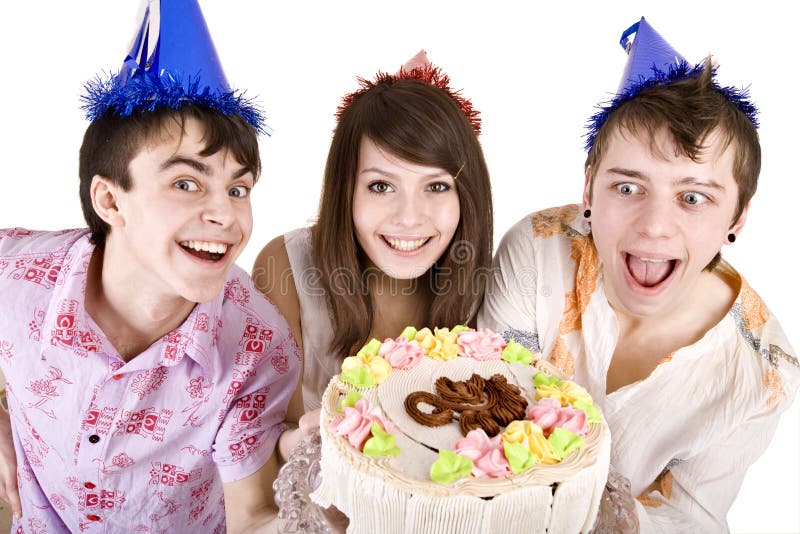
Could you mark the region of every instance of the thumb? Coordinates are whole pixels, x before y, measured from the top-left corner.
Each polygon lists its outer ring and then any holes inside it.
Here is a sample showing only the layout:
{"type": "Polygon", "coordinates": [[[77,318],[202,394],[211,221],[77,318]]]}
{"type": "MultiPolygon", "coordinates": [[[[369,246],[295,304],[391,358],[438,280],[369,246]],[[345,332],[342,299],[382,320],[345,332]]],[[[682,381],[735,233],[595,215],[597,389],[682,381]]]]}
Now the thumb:
{"type": "Polygon", "coordinates": [[[310,412],[305,413],[298,421],[298,425],[300,432],[304,435],[306,435],[316,428],[320,427],[320,416],[321,410],[317,409],[310,412]]]}

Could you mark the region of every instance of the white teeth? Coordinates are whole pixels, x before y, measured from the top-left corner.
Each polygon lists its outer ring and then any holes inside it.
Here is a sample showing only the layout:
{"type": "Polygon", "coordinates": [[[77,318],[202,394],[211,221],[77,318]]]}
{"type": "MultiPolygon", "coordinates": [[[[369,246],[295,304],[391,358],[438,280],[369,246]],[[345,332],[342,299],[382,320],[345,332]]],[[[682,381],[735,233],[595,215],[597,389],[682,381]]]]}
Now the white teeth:
{"type": "Polygon", "coordinates": [[[385,239],[390,246],[394,249],[402,251],[410,251],[415,250],[419,248],[425,244],[428,240],[428,238],[424,238],[416,240],[402,240],[385,237],[385,239]]]}
{"type": "Polygon", "coordinates": [[[217,243],[191,240],[193,241],[180,241],[181,246],[193,249],[197,251],[204,251],[212,253],[223,254],[227,251],[228,245],[223,243],[217,243]]]}
{"type": "Polygon", "coordinates": [[[659,259],[649,258],[639,257],[639,261],[640,260],[644,262],[657,263],[668,262],[672,260],[664,259],[659,259]]]}

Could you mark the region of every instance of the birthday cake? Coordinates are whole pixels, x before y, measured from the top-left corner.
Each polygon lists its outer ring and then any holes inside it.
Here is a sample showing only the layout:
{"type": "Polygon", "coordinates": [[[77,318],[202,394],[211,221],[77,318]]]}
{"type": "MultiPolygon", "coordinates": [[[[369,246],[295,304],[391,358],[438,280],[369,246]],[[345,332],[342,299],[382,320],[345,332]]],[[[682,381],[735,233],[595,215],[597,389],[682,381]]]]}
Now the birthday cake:
{"type": "Polygon", "coordinates": [[[610,438],[607,426],[588,393],[576,383],[562,379],[556,368],[517,342],[485,329],[477,331],[461,326],[451,329],[406,329],[400,337],[380,342],[374,339],[342,363],[342,372],[331,380],[323,396],[320,425],[322,441],[321,484],[311,497],[321,507],[335,506],[351,519],[347,533],[490,532],[588,532],[593,526],[608,473],[610,438]]]}

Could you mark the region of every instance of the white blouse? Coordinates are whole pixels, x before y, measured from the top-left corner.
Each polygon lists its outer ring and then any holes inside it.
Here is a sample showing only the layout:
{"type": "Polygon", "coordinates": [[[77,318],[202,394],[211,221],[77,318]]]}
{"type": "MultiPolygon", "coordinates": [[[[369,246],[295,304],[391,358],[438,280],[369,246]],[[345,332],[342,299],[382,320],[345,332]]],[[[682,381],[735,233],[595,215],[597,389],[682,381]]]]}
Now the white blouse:
{"type": "Polygon", "coordinates": [[[322,395],[331,378],[340,372],[342,358],[332,352],[330,348],[333,337],[333,321],[327,296],[324,289],[320,283],[321,271],[313,262],[311,235],[311,229],[307,227],[294,230],[284,235],[285,246],[293,275],[300,307],[300,317],[302,336],[303,354],[302,393],[305,413],[320,408],[322,395]]]}
{"type": "Polygon", "coordinates": [[[612,435],[611,465],[630,480],[634,496],[638,494],[637,510],[643,532],[727,532],[726,515],[739,490],[747,468],[762,454],[773,436],[780,414],[790,405],[800,382],[798,362],[777,320],[743,278],[724,262],[718,268],[721,276],[730,277],[742,285],[736,300],[726,316],[697,342],[665,357],[648,377],[606,395],[606,377],[618,338],[617,319],[604,294],[602,267],[577,204],[542,211],[526,217],[508,231],[498,249],[483,308],[479,314],[479,326],[499,331],[515,330],[533,346],[589,391],[607,419],[612,435]],[[654,481],[660,490],[646,491],[654,481]]]}

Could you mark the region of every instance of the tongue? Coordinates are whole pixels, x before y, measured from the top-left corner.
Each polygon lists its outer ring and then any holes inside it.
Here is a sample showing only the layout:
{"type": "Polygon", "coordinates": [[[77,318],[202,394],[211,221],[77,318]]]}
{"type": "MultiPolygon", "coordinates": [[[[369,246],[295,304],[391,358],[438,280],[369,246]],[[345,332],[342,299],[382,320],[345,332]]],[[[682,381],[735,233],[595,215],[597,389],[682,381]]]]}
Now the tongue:
{"type": "Polygon", "coordinates": [[[208,252],[209,251],[198,251],[192,248],[188,247],[182,247],[186,250],[193,255],[201,259],[208,261],[217,261],[221,256],[220,254],[208,252]]]}
{"type": "Polygon", "coordinates": [[[636,282],[645,287],[651,287],[658,284],[668,277],[673,267],[673,261],[653,262],[647,262],[631,255],[627,255],[627,262],[629,270],[636,282]]]}

